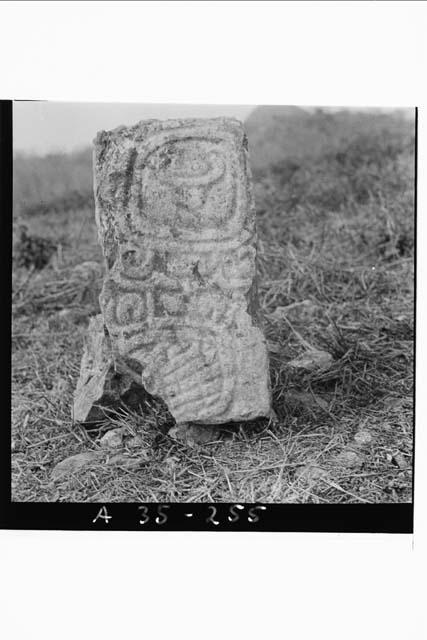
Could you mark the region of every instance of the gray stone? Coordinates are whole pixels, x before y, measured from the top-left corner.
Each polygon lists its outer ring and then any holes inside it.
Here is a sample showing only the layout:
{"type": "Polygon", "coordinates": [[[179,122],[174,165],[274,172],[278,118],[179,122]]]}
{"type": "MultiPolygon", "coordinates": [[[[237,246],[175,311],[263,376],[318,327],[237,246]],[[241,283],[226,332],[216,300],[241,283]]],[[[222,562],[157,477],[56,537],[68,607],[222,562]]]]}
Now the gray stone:
{"type": "MultiPolygon", "coordinates": [[[[235,119],[218,118],[159,121],[151,120],[97,134],[94,156],[96,220],[105,259],[106,273],[100,300],[105,322],[116,354],[141,365],[141,381],[148,392],[164,400],[177,423],[219,424],[270,415],[271,405],[267,350],[258,307],[256,283],[256,220],[248,163],[247,144],[242,125],[235,119]]],[[[103,385],[96,383],[97,393],[103,385]]]]}
{"type": "Polygon", "coordinates": [[[73,417],[75,422],[86,423],[102,421],[111,409],[117,409],[121,403],[136,409],[143,403],[147,395],[140,382],[140,370],[139,365],[114,356],[112,346],[108,334],[105,330],[102,315],[97,315],[90,320],[85,346],[80,369],[80,374],[74,396],[73,417]]]}
{"type": "Polygon", "coordinates": [[[297,470],[295,474],[296,478],[303,480],[310,484],[314,484],[320,481],[328,479],[328,472],[320,467],[315,466],[309,464],[297,470]]]}
{"type": "Polygon", "coordinates": [[[407,468],[409,463],[401,452],[397,452],[397,453],[393,455],[392,460],[398,467],[402,469],[406,469],[407,468]]]}
{"type": "Polygon", "coordinates": [[[112,449],[119,448],[123,446],[123,434],[122,429],[112,429],[103,435],[99,443],[102,448],[112,449]]]}
{"type": "Polygon", "coordinates": [[[322,370],[329,369],[333,363],[333,358],[331,354],[325,351],[312,349],[308,351],[304,354],[288,363],[289,368],[298,369],[309,371],[322,370]]]}
{"type": "Polygon", "coordinates": [[[59,480],[65,477],[73,474],[79,471],[84,467],[89,465],[99,459],[99,453],[95,451],[89,451],[71,456],[56,464],[52,471],[51,476],[53,480],[59,480]]]}
{"type": "Polygon", "coordinates": [[[371,434],[370,432],[365,430],[360,430],[362,431],[359,431],[354,435],[354,439],[357,444],[362,446],[367,445],[371,443],[373,439],[371,434]]]}
{"type": "Polygon", "coordinates": [[[350,450],[345,450],[337,455],[335,459],[338,464],[344,467],[353,468],[357,468],[363,465],[363,459],[357,452],[350,450]]]}

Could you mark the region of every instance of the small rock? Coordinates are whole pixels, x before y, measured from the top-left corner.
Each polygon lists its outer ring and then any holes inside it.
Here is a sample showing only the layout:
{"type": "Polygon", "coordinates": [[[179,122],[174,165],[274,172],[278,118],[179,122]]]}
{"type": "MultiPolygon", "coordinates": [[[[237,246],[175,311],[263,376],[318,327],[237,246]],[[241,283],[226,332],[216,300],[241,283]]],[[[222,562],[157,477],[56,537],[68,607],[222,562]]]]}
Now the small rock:
{"type": "Polygon", "coordinates": [[[333,362],[333,358],[331,354],[325,351],[319,350],[310,350],[301,356],[289,362],[288,366],[295,369],[303,369],[309,371],[329,369],[333,362]]]}
{"type": "Polygon", "coordinates": [[[75,473],[84,467],[95,461],[99,456],[98,452],[90,451],[71,456],[56,464],[52,471],[51,476],[53,480],[57,480],[68,475],[75,473]]]}
{"type": "Polygon", "coordinates": [[[100,446],[103,448],[120,448],[123,444],[123,434],[122,429],[114,429],[108,431],[100,440],[100,446]]]}
{"type": "Polygon", "coordinates": [[[365,430],[361,430],[356,433],[354,437],[355,442],[359,445],[364,446],[362,445],[367,445],[371,443],[373,438],[372,437],[371,433],[365,430]]]}
{"type": "Polygon", "coordinates": [[[295,475],[298,479],[302,479],[307,481],[310,483],[314,483],[317,481],[328,477],[327,471],[319,467],[311,465],[307,465],[299,469],[298,469],[295,475]]]}
{"type": "Polygon", "coordinates": [[[385,408],[390,411],[396,411],[400,412],[405,406],[409,407],[413,407],[413,396],[404,396],[397,398],[387,398],[384,402],[385,408]]]}
{"type": "Polygon", "coordinates": [[[336,457],[336,461],[342,466],[350,468],[355,468],[360,467],[363,463],[363,459],[359,455],[359,454],[354,451],[349,450],[345,450],[336,457]]]}
{"type": "Polygon", "coordinates": [[[173,438],[189,446],[195,446],[212,442],[218,439],[220,434],[219,429],[212,426],[192,424],[185,423],[185,424],[178,425],[169,430],[168,435],[173,438]]]}
{"type": "Polygon", "coordinates": [[[401,469],[406,469],[408,465],[408,463],[404,456],[399,452],[393,455],[392,461],[401,469]]]}

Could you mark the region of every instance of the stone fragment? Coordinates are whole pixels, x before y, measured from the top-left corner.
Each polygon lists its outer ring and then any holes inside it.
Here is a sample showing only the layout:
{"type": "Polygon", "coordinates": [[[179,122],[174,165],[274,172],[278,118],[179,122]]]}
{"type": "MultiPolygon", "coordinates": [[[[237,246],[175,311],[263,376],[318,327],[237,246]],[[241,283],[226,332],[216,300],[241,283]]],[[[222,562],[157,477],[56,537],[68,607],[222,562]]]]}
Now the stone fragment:
{"type": "Polygon", "coordinates": [[[58,480],[70,475],[79,471],[84,467],[89,465],[99,458],[99,453],[95,451],[90,451],[77,454],[69,457],[56,464],[52,471],[51,476],[53,480],[58,480]]]}
{"type": "Polygon", "coordinates": [[[180,461],[178,457],[176,456],[169,456],[163,460],[163,463],[165,467],[169,473],[173,474],[178,467],[180,461]]]}
{"type": "Polygon", "coordinates": [[[288,367],[295,369],[300,369],[308,371],[322,370],[330,368],[333,362],[333,358],[331,354],[325,351],[319,350],[310,350],[301,356],[289,362],[288,367]]]}
{"type": "Polygon", "coordinates": [[[403,454],[401,452],[397,452],[397,453],[393,455],[392,462],[394,462],[398,467],[402,469],[406,469],[408,466],[408,462],[405,458],[403,454]]]}
{"type": "Polygon", "coordinates": [[[138,363],[131,363],[119,358],[115,358],[108,334],[105,330],[102,315],[97,315],[90,320],[85,346],[80,369],[80,374],[74,396],[73,417],[76,422],[87,423],[100,421],[108,415],[108,410],[115,409],[122,403],[136,410],[148,396],[140,383],[140,368],[138,363]]]}
{"type": "Polygon", "coordinates": [[[296,478],[303,480],[310,484],[314,484],[323,479],[328,479],[328,472],[320,467],[315,466],[310,464],[298,469],[295,474],[296,478]]]}
{"type": "Polygon", "coordinates": [[[100,300],[105,322],[115,350],[122,358],[130,358],[142,367],[141,381],[148,392],[164,400],[177,423],[219,424],[270,415],[271,405],[267,348],[261,325],[256,286],[256,220],[248,163],[247,144],[242,125],[234,118],[162,120],[146,120],[134,126],[100,132],[95,141],[94,161],[96,220],[105,260],[106,273],[100,300]]]}
{"type": "Polygon", "coordinates": [[[335,461],[341,466],[351,468],[356,468],[361,467],[363,463],[363,459],[357,452],[350,450],[344,450],[343,452],[336,456],[335,461]]]}
{"type": "Polygon", "coordinates": [[[361,430],[356,433],[354,437],[355,442],[359,445],[364,446],[370,444],[372,441],[372,436],[370,432],[365,430],[361,430]]]}
{"type": "Polygon", "coordinates": [[[121,429],[113,429],[108,431],[101,438],[99,443],[102,448],[113,449],[122,447],[123,443],[123,434],[121,429]]]}

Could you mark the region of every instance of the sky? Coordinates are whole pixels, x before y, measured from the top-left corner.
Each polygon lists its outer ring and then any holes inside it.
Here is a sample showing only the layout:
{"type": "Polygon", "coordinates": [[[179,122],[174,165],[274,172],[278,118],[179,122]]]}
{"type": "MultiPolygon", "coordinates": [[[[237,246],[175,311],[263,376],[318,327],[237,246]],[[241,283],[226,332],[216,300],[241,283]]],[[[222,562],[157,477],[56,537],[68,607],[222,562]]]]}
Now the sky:
{"type": "MultiPolygon", "coordinates": [[[[125,103],[30,101],[15,101],[13,107],[13,143],[14,151],[40,155],[58,152],[68,152],[90,146],[98,131],[112,129],[122,125],[132,125],[143,119],[155,118],[164,119],[169,118],[233,116],[244,121],[256,106],[234,105],[157,104],[125,103]]],[[[360,107],[321,107],[333,111],[343,109],[364,110],[360,107]]],[[[368,110],[393,111],[391,107],[374,109],[369,106],[368,110]]],[[[413,110],[407,110],[409,117],[413,117],[413,110]]]]}
{"type": "Polygon", "coordinates": [[[160,118],[234,116],[243,121],[253,109],[253,106],[231,105],[154,104],[120,103],[91,103],[32,101],[15,101],[13,107],[13,141],[14,151],[21,151],[43,155],[54,152],[67,152],[85,147],[91,144],[98,131],[112,129],[122,125],[132,125],[143,119],[160,118]]]}

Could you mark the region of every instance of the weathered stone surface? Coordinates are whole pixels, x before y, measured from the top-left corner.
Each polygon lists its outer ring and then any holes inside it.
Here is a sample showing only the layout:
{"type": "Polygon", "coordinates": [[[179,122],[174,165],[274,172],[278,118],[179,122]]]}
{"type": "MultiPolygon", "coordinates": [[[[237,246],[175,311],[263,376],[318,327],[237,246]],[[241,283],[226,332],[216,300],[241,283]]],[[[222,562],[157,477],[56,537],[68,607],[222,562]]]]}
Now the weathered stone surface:
{"type": "Polygon", "coordinates": [[[107,271],[100,300],[105,322],[115,350],[123,357],[139,363],[142,369],[142,383],[148,392],[163,399],[178,423],[216,424],[270,415],[271,403],[266,343],[260,325],[256,286],[256,238],[255,215],[244,132],[240,123],[232,118],[150,121],[97,134],[94,153],[96,218],[107,271]]]}
{"type": "Polygon", "coordinates": [[[52,480],[59,480],[78,472],[84,467],[88,466],[99,460],[99,453],[95,451],[89,451],[80,453],[67,458],[56,464],[52,471],[51,476],[52,480]]]}
{"type": "Polygon", "coordinates": [[[148,397],[140,382],[140,371],[134,371],[128,362],[122,359],[114,357],[109,337],[105,329],[102,315],[97,315],[90,320],[87,336],[80,369],[80,374],[74,396],[73,417],[76,422],[96,422],[105,418],[108,409],[115,408],[122,402],[131,408],[136,408],[148,397]]]}

